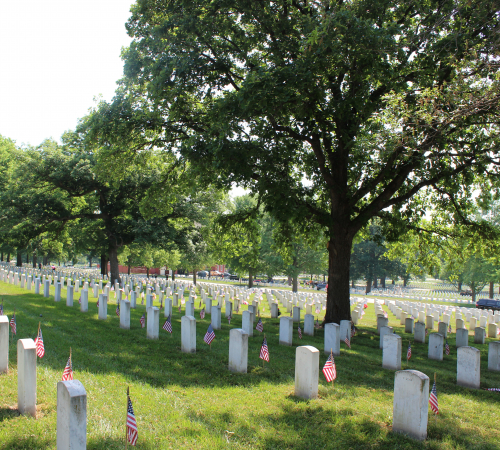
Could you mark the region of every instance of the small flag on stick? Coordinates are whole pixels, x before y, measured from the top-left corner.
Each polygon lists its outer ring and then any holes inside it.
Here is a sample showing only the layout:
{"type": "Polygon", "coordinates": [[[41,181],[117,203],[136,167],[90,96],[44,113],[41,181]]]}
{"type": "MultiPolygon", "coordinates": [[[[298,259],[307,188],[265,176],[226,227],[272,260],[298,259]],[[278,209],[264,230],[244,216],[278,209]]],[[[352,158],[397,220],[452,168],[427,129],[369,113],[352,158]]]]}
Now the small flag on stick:
{"type": "Polygon", "coordinates": [[[209,324],[204,340],[208,345],[211,345],[211,342],[214,340],[215,336],[212,326],[209,324]]]}
{"type": "Polygon", "coordinates": [[[10,321],[10,326],[13,334],[16,335],[17,333],[17,326],[15,316],[15,310],[14,313],[10,321]]]}
{"type": "Polygon", "coordinates": [[[446,339],[445,348],[445,354],[448,355],[450,354],[450,347],[446,339]]]}
{"type": "Polygon", "coordinates": [[[45,352],[44,350],[44,346],[42,333],[40,325],[40,321],[37,336],[35,340],[36,352],[37,356],[41,358],[43,357],[45,352]]]}
{"type": "Polygon", "coordinates": [[[167,331],[172,334],[171,318],[170,315],[169,315],[162,328],[166,331],[167,331]]]}
{"type": "Polygon", "coordinates": [[[265,335],[264,338],[261,348],[259,358],[263,360],[264,361],[269,362],[269,354],[267,342],[265,335]]]}
{"type": "Polygon", "coordinates": [[[140,319],[141,327],[142,328],[146,327],[145,326],[145,315],[144,313],[140,319]]]}
{"type": "Polygon", "coordinates": [[[200,312],[200,319],[204,319],[205,317],[205,309],[203,308],[200,312]]]}
{"type": "Polygon", "coordinates": [[[71,353],[71,347],[70,350],[70,355],[62,375],[62,381],[68,381],[73,380],[72,362],[71,353]]]}
{"type": "Polygon", "coordinates": [[[439,413],[438,401],[437,397],[436,382],[436,374],[434,374],[434,382],[429,398],[429,402],[431,409],[435,414],[439,413]]]}
{"type": "Polygon", "coordinates": [[[298,333],[299,339],[302,339],[302,332],[300,326],[298,326],[298,333]]]}
{"type": "Polygon", "coordinates": [[[344,341],[350,350],[351,347],[349,338],[346,334],[345,340],[344,338],[344,341]]]}
{"type": "Polygon", "coordinates": [[[261,331],[259,332],[263,332],[263,324],[261,318],[259,318],[259,319],[256,326],[256,330],[261,331]]]}
{"type": "Polygon", "coordinates": [[[322,370],[327,382],[333,382],[336,378],[337,374],[336,373],[336,368],[332,352],[332,350],[322,370]]]}
{"type": "Polygon", "coordinates": [[[116,315],[119,316],[120,316],[120,308],[119,304],[117,304],[116,309],[116,315]]]}
{"type": "Polygon", "coordinates": [[[2,298],[2,303],[0,305],[0,315],[4,315],[3,306],[3,300],[2,298]]]}
{"type": "Polygon", "coordinates": [[[126,442],[131,444],[132,446],[136,445],[138,437],[137,424],[135,417],[131,400],[129,394],[129,388],[127,388],[127,407],[126,430],[126,442]]]}
{"type": "Polygon", "coordinates": [[[411,342],[409,342],[409,344],[407,352],[407,360],[408,362],[411,357],[412,353],[411,346],[411,342]]]}

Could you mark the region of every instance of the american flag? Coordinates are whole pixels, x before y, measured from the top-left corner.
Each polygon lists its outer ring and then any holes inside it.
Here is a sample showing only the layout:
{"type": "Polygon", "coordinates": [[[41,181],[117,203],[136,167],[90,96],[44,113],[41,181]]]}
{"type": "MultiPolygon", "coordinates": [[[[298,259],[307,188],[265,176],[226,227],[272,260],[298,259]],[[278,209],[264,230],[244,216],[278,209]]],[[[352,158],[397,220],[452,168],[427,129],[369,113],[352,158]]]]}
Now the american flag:
{"type": "Polygon", "coordinates": [[[485,390],[489,391],[500,392],[500,388],[485,388],[485,390]]]}
{"type": "Polygon", "coordinates": [[[145,326],[145,315],[144,313],[140,319],[141,327],[144,328],[145,326]]]}
{"type": "Polygon", "coordinates": [[[127,436],[128,443],[129,443],[133,446],[135,446],[138,438],[137,425],[133,409],[132,403],[129,396],[128,398],[127,411],[127,418],[126,422],[127,436]]]}
{"type": "Polygon", "coordinates": [[[346,334],[346,336],[344,340],[344,341],[349,348],[350,349],[351,347],[349,338],[346,334]]]}
{"type": "Polygon", "coordinates": [[[259,358],[264,360],[265,361],[269,362],[269,353],[267,343],[265,336],[261,347],[259,358]]]}
{"type": "Polygon", "coordinates": [[[116,309],[116,315],[119,316],[120,316],[120,308],[119,304],[117,304],[116,309]]]}
{"type": "Polygon", "coordinates": [[[452,332],[452,328],[450,324],[449,326],[448,331],[450,334],[452,332]]]}
{"type": "Polygon", "coordinates": [[[321,312],[319,308],[317,307],[315,311],[316,314],[320,314],[320,312],[321,312]]]}
{"type": "Polygon", "coordinates": [[[428,333],[429,333],[427,327],[425,330],[425,334],[427,337],[428,333]]]}
{"type": "Polygon", "coordinates": [[[209,324],[204,340],[209,346],[215,337],[215,335],[212,327],[211,324],[209,324]]]}
{"type": "Polygon", "coordinates": [[[205,317],[205,309],[203,308],[200,312],[200,319],[204,319],[205,317]]]}
{"type": "Polygon", "coordinates": [[[412,352],[411,348],[411,344],[410,342],[408,347],[407,354],[407,361],[411,358],[412,352]]]}
{"type": "Polygon", "coordinates": [[[99,300],[98,298],[96,306],[99,307],[99,300]]]}
{"type": "Polygon", "coordinates": [[[35,340],[36,349],[36,353],[39,358],[41,358],[43,357],[45,352],[44,350],[44,346],[42,333],[41,328],[39,328],[38,335],[36,339],[35,340]]]}
{"type": "Polygon", "coordinates": [[[181,312],[181,305],[179,305],[178,310],[178,312],[181,312]]]}
{"type": "Polygon", "coordinates": [[[315,328],[319,329],[320,327],[318,319],[317,319],[315,324],[315,328]]]}
{"type": "Polygon", "coordinates": [[[450,347],[446,339],[445,348],[445,354],[448,355],[450,354],[450,347]]]}
{"type": "Polygon", "coordinates": [[[438,401],[437,397],[436,382],[434,382],[429,398],[429,402],[430,404],[431,410],[437,414],[439,413],[438,401]]]}
{"type": "Polygon", "coordinates": [[[332,381],[336,379],[336,368],[333,356],[330,354],[322,370],[327,382],[328,382],[332,381]]]}
{"type": "Polygon", "coordinates": [[[356,334],[357,330],[355,326],[353,325],[355,324],[352,324],[351,329],[351,337],[354,337],[356,334]]]}
{"type": "Polygon", "coordinates": [[[228,323],[230,324],[232,317],[230,314],[228,317],[228,323]]]}
{"type": "Polygon", "coordinates": [[[79,301],[78,300],[79,304],[81,304],[81,295],[83,294],[80,294],[79,301]]]}
{"type": "Polygon", "coordinates": [[[70,352],[70,356],[65,367],[62,377],[62,381],[66,381],[73,380],[73,375],[71,358],[71,354],[70,352]]]}
{"type": "Polygon", "coordinates": [[[298,333],[299,339],[302,339],[302,332],[300,326],[298,326],[298,333]]]}
{"type": "Polygon", "coordinates": [[[0,315],[4,315],[3,308],[3,301],[2,299],[2,304],[0,304],[0,315]]]}
{"type": "Polygon", "coordinates": [[[14,312],[13,316],[10,321],[10,325],[13,334],[18,334],[16,333],[17,329],[15,315],[15,313],[14,312]]]}
{"type": "Polygon", "coordinates": [[[263,332],[263,324],[261,318],[259,318],[259,319],[256,326],[256,330],[261,331],[259,332],[263,332]]]}
{"type": "Polygon", "coordinates": [[[169,315],[163,326],[163,329],[166,331],[170,332],[172,334],[171,318],[170,315],[169,315]]]}

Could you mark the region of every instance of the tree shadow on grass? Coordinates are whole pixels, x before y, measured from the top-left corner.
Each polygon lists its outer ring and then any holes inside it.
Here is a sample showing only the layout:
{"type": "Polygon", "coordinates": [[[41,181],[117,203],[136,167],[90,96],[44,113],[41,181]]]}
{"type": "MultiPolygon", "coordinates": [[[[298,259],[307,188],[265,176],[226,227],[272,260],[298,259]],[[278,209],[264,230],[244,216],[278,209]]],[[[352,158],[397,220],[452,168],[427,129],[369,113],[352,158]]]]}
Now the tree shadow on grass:
{"type": "Polygon", "coordinates": [[[20,414],[18,410],[13,408],[5,407],[1,407],[0,410],[0,422],[11,419],[12,418],[20,416],[20,414]]]}
{"type": "Polygon", "coordinates": [[[0,442],[0,450],[42,450],[50,448],[54,448],[54,442],[50,440],[41,438],[36,436],[25,436],[21,437],[12,438],[6,442],[0,442]]]}

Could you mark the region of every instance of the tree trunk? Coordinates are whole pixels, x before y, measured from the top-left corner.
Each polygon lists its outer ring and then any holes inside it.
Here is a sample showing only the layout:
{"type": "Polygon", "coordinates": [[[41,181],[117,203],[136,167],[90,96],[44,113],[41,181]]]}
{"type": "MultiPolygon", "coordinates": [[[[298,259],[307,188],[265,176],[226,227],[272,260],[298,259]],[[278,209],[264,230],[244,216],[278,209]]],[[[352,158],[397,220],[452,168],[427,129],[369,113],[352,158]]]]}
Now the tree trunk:
{"type": "Polygon", "coordinates": [[[293,276],[292,279],[292,292],[298,292],[298,276],[293,276]]]}
{"type": "Polygon", "coordinates": [[[374,277],[373,282],[373,288],[377,289],[378,287],[378,281],[376,277],[374,277]]]}
{"type": "Polygon", "coordinates": [[[147,278],[149,278],[150,268],[148,267],[146,267],[147,273],[147,278]]]}
{"type": "Polygon", "coordinates": [[[292,284],[292,277],[290,276],[288,276],[287,280],[288,286],[291,286],[292,284]]]}
{"type": "Polygon", "coordinates": [[[100,258],[101,260],[101,275],[107,275],[107,265],[108,261],[106,255],[102,253],[100,258]]]}
{"type": "Polygon", "coordinates": [[[381,279],[381,287],[382,289],[386,289],[386,278],[384,275],[381,279]]]}
{"type": "MultiPolygon", "coordinates": [[[[8,251],[7,256],[6,262],[10,262],[10,251],[9,253],[8,251]]],[[[499,289],[499,294],[500,292],[500,287],[499,289]]]]}
{"type": "Polygon", "coordinates": [[[4,254],[2,250],[0,257],[0,262],[3,262],[4,260],[4,254]]]}
{"type": "Polygon", "coordinates": [[[88,259],[89,263],[89,268],[92,268],[92,256],[90,255],[88,259]]]}
{"type": "Polygon", "coordinates": [[[462,282],[458,282],[458,291],[459,293],[462,289],[462,282]]]}
{"type": "Polygon", "coordinates": [[[476,299],[476,286],[474,282],[473,282],[469,284],[471,285],[470,286],[472,294],[471,296],[472,298],[472,302],[475,303],[476,299]]]}
{"type": "Polygon", "coordinates": [[[48,256],[43,256],[43,264],[44,266],[48,265],[48,256]]]}
{"type": "Polygon", "coordinates": [[[116,281],[121,282],[119,271],[119,266],[117,252],[117,247],[114,245],[110,244],[108,250],[108,254],[110,265],[110,275],[111,283],[114,283],[116,281]]]}
{"type": "Polygon", "coordinates": [[[127,273],[130,277],[131,273],[131,265],[128,265],[127,268],[127,273]]]}
{"type": "Polygon", "coordinates": [[[492,299],[494,298],[494,282],[490,282],[489,285],[489,298],[492,299]]]}
{"type": "Polygon", "coordinates": [[[197,273],[197,269],[195,269],[197,268],[193,269],[193,283],[196,287],[196,279],[197,273]]]}
{"type": "Polygon", "coordinates": [[[251,288],[253,287],[253,278],[252,271],[250,268],[249,273],[248,287],[251,288]]]}
{"type": "Polygon", "coordinates": [[[366,284],[365,294],[367,294],[371,292],[372,286],[372,281],[369,277],[369,279],[367,279],[366,284]]]}
{"type": "Polygon", "coordinates": [[[172,270],[172,281],[176,280],[175,279],[175,272],[176,271],[172,270]]]}
{"type": "Polygon", "coordinates": [[[16,266],[18,267],[22,267],[22,254],[21,252],[17,252],[17,257],[16,266]]]}
{"type": "Polygon", "coordinates": [[[403,281],[403,286],[406,287],[407,285],[407,278],[404,278],[403,281]]]}
{"type": "Polygon", "coordinates": [[[37,255],[35,251],[33,254],[33,268],[36,268],[37,266],[37,255]]]}
{"type": "Polygon", "coordinates": [[[351,286],[354,290],[355,286],[355,282],[356,281],[352,280],[351,285],[351,286]]]}
{"type": "Polygon", "coordinates": [[[353,236],[346,230],[337,225],[330,234],[332,237],[329,242],[328,246],[329,262],[328,277],[327,306],[324,323],[329,323],[333,322],[339,324],[341,320],[351,320],[350,301],[350,293],[349,284],[350,278],[349,271],[353,236]]]}

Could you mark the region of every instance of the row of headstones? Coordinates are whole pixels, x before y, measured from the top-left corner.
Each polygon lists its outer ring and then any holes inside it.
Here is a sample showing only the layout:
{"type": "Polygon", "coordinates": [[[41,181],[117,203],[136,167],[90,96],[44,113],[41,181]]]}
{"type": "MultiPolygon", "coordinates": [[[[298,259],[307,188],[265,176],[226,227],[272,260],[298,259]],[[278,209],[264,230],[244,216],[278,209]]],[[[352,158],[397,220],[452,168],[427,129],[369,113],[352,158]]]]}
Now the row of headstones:
{"type": "MultiPolygon", "coordinates": [[[[466,329],[457,330],[456,344],[457,348],[457,383],[464,386],[479,388],[480,380],[480,350],[468,346],[468,333],[466,329]]],[[[393,328],[387,325],[387,318],[380,314],[377,317],[377,331],[380,335],[380,346],[383,350],[382,363],[383,368],[395,370],[401,369],[402,351],[402,337],[394,333],[393,328]]],[[[447,330],[445,322],[440,322],[440,332],[429,334],[428,358],[441,361],[443,357],[445,334],[447,330]]],[[[488,369],[492,371],[500,371],[500,342],[490,342],[488,350],[488,369]]],[[[414,337],[415,342],[425,343],[425,327],[423,323],[418,322],[414,325],[416,330],[414,337]]],[[[475,334],[475,343],[484,344],[484,329],[477,327],[475,334]]],[[[410,333],[413,325],[413,319],[407,317],[405,327],[405,332],[410,333]]],[[[376,310],[379,311],[380,305],[377,305],[376,310]]]]}
{"type": "MultiPolygon", "coordinates": [[[[427,433],[429,390],[429,378],[421,372],[410,370],[396,372],[395,379],[393,405],[393,431],[403,433],[420,440],[426,439],[427,433]]],[[[77,380],[57,382],[57,449],[82,450],[86,448],[87,418],[87,396],[84,386],[77,380]]],[[[18,343],[18,409],[21,414],[29,414],[36,418],[36,393],[37,389],[36,378],[36,347],[33,339],[20,339],[18,343]]],[[[306,399],[317,398],[319,382],[319,351],[313,346],[301,346],[296,348],[295,367],[295,396],[306,399]]],[[[232,329],[230,335],[229,370],[240,372],[241,348],[234,347],[236,342],[245,342],[248,349],[248,335],[237,329],[232,329]]]]}
{"type": "Polygon", "coordinates": [[[451,314],[455,312],[457,319],[465,316],[466,321],[469,322],[473,318],[480,321],[480,326],[484,327],[489,323],[500,323],[500,311],[475,309],[460,307],[449,307],[445,305],[434,305],[406,302],[397,302],[386,302],[394,313],[393,307],[392,305],[414,316],[419,317],[419,320],[424,321],[425,315],[433,315],[435,320],[439,321],[440,316],[443,315],[443,321],[449,322],[451,314]]]}
{"type": "MultiPolygon", "coordinates": [[[[87,395],[85,389],[79,380],[75,380],[69,381],[59,381],[57,385],[57,450],[86,450],[87,395]]],[[[31,339],[19,339],[17,343],[18,410],[22,415],[30,415],[36,418],[37,390],[37,358],[35,342],[31,339]]],[[[0,342],[3,342],[4,322],[6,322],[6,316],[0,316],[0,342]]],[[[0,348],[0,373],[8,371],[8,360],[5,368],[1,350],[0,348]]],[[[8,340],[8,329],[7,331],[7,342],[8,340]]]]}

